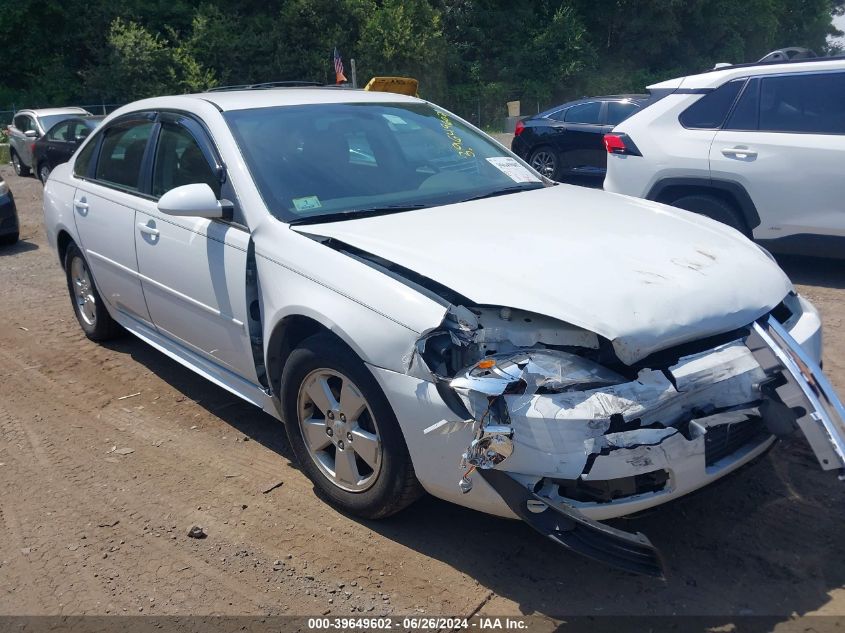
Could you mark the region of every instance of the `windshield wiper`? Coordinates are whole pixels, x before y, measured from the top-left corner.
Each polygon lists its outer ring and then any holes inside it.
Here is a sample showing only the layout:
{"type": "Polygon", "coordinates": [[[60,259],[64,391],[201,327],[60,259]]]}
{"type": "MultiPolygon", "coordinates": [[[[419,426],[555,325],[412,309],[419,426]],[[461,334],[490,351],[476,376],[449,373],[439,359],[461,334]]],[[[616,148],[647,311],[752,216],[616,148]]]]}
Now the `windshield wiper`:
{"type": "Polygon", "coordinates": [[[289,225],[317,224],[370,217],[425,208],[430,205],[420,204],[409,204],[407,205],[399,205],[347,210],[339,212],[329,213],[296,218],[288,222],[289,225]]]}
{"type": "Polygon", "coordinates": [[[496,190],[480,195],[461,200],[461,202],[466,202],[489,198],[524,191],[530,191],[545,187],[547,186],[540,183],[535,183],[535,185],[527,186],[523,185],[506,187],[506,188],[496,190]]]}

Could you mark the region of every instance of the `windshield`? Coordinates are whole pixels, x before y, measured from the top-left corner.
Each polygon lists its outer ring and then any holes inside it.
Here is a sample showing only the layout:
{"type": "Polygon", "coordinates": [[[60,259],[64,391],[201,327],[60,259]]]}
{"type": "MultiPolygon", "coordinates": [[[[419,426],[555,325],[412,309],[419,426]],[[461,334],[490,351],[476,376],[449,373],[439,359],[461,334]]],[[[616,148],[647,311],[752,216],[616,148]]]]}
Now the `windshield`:
{"type": "Polygon", "coordinates": [[[290,223],[317,222],[454,203],[466,200],[544,186],[539,176],[511,154],[444,111],[425,103],[400,104],[365,103],[288,106],[231,111],[224,114],[268,207],[277,218],[290,223]]]}

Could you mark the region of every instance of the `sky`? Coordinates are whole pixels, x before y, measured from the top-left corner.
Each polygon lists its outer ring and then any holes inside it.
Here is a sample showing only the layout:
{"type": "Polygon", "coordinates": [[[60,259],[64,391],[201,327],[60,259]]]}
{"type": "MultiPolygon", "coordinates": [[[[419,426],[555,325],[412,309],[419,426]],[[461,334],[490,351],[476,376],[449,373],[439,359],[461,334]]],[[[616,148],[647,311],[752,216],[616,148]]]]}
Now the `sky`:
{"type": "MultiPolygon", "coordinates": [[[[836,28],[841,31],[845,31],[845,15],[840,16],[835,16],[833,19],[833,23],[836,28]]],[[[845,37],[841,37],[836,39],[839,43],[845,44],[845,37]]]]}

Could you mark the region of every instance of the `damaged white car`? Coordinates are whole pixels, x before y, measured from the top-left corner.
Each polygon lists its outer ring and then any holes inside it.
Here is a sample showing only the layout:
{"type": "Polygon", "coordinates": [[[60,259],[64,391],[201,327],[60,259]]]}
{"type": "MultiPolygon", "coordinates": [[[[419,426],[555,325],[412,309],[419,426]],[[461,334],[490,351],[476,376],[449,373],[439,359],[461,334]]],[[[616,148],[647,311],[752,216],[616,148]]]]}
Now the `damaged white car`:
{"type": "Polygon", "coordinates": [[[140,101],[116,111],[47,182],[43,201],[47,234],[63,265],[75,314],[89,338],[99,341],[127,330],[202,375],[286,422],[288,437],[302,468],[331,504],[370,519],[397,512],[425,492],[491,514],[519,518],[568,549],[631,571],[661,575],[659,554],[644,535],[621,532],[598,522],[660,504],[702,487],[763,454],[780,435],[801,429],[825,470],[845,469],[843,408],[821,371],[821,327],[817,310],[798,294],[768,254],[730,228],[696,215],[647,201],[551,183],[487,136],[450,113],[419,99],[365,91],[279,88],[223,91],[140,101]]]}

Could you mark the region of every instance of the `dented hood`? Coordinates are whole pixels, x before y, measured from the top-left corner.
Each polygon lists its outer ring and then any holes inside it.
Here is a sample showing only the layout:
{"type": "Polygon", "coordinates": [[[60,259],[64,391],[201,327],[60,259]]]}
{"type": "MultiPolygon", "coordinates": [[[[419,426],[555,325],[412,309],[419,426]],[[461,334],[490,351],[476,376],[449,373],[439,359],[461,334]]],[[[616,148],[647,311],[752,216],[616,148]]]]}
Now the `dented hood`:
{"type": "Polygon", "coordinates": [[[439,207],[370,218],[296,227],[305,233],[333,238],[402,266],[454,290],[479,305],[507,306],[550,316],[594,332],[611,340],[621,360],[630,364],[662,348],[746,326],[782,301],[792,287],[787,277],[764,252],[734,230],[699,216],[645,200],[560,184],[548,188],[439,207]]]}

